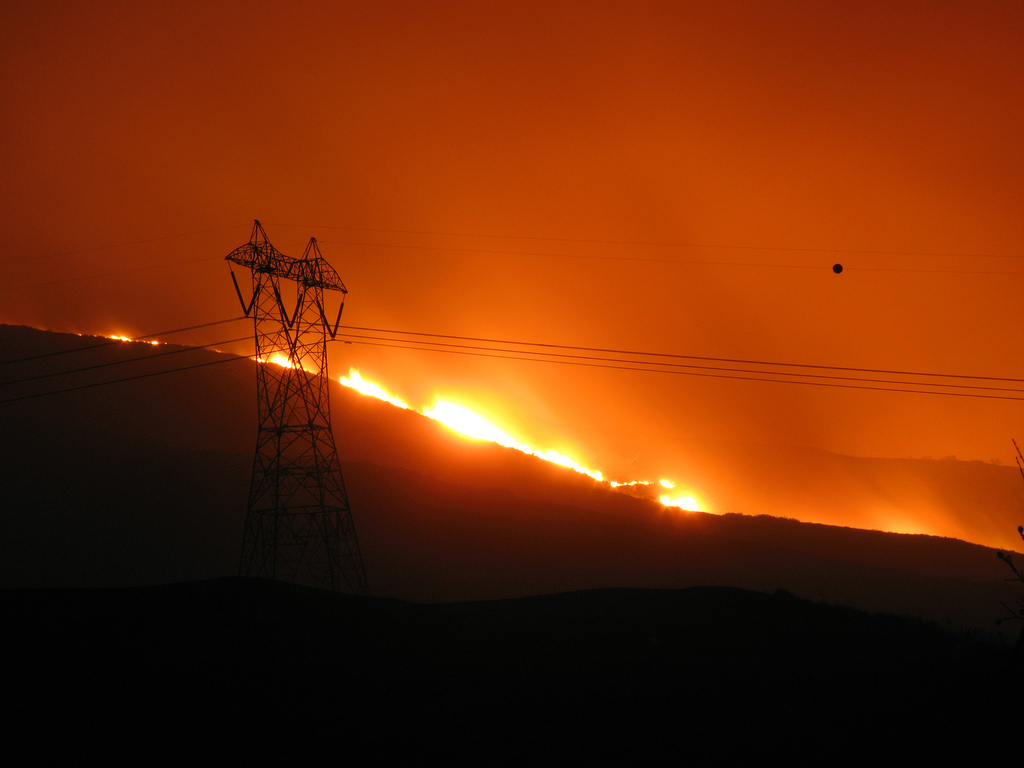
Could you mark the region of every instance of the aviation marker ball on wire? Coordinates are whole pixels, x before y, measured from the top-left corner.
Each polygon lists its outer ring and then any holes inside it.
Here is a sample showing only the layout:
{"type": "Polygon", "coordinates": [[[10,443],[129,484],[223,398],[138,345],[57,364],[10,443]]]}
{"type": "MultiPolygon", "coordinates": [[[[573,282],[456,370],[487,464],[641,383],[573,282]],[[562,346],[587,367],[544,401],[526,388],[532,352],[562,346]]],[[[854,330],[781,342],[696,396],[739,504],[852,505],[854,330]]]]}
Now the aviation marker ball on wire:
{"type": "Polygon", "coordinates": [[[843,271],[843,267],[842,264],[837,263],[833,265],[832,269],[835,274],[839,274],[843,271]]]}

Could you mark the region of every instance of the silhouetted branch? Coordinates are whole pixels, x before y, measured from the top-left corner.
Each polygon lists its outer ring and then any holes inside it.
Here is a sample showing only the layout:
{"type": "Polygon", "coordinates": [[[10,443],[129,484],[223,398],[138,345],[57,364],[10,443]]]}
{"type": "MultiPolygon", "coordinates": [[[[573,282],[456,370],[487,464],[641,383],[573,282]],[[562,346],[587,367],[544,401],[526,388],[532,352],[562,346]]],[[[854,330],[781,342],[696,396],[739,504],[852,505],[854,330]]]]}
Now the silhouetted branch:
{"type": "MultiPolygon", "coordinates": [[[[1009,615],[996,620],[997,625],[1011,621],[1024,621],[1024,597],[1020,597],[1015,607],[1004,602],[1000,603],[1009,615]]],[[[1015,576],[1004,580],[1009,581],[1016,581],[1024,584],[1024,568],[1018,566],[1013,560],[1010,554],[999,551],[996,556],[1005,563],[1012,571],[1015,576]]],[[[1019,635],[1016,645],[1018,649],[1024,646],[1024,627],[1019,635]]],[[[1018,533],[1024,541],[1024,526],[1018,526],[1018,533]]]]}
{"type": "MultiPolygon", "coordinates": [[[[995,621],[997,625],[1005,621],[1024,621],[1024,597],[1017,599],[1016,607],[1004,602],[1000,603],[1009,615],[995,621]]],[[[1016,581],[1024,584],[1024,567],[1019,567],[1013,560],[1010,554],[999,551],[996,556],[1010,568],[1014,575],[1011,579],[1007,577],[1006,581],[1016,581]]],[[[1017,454],[1015,459],[1019,470],[1024,480],[1024,456],[1015,439],[1011,439],[1017,454]]],[[[1024,627],[1016,643],[1018,650],[1024,646],[1024,627]]],[[[1017,531],[1022,540],[1024,540],[1024,525],[1018,526],[1017,531]]]]}

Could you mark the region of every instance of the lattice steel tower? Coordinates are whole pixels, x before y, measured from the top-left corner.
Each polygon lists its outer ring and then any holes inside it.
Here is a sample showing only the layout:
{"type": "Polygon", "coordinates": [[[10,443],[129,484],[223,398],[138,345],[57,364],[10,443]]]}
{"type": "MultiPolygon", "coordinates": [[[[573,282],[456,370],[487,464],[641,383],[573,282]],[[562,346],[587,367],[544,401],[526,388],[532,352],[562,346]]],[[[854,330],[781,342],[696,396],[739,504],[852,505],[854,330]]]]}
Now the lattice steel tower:
{"type": "Polygon", "coordinates": [[[311,584],[338,591],[345,585],[354,593],[370,594],[331,426],[326,343],[336,335],[347,290],[339,276],[322,256],[313,237],[300,260],[285,255],[272,247],[259,221],[255,222],[250,241],[230,253],[225,259],[252,270],[252,298],[246,303],[232,269],[231,276],[245,315],[254,317],[257,368],[258,434],[240,564],[240,574],[311,584]],[[324,291],[340,291],[341,301],[333,327],[328,321],[324,291]]]}

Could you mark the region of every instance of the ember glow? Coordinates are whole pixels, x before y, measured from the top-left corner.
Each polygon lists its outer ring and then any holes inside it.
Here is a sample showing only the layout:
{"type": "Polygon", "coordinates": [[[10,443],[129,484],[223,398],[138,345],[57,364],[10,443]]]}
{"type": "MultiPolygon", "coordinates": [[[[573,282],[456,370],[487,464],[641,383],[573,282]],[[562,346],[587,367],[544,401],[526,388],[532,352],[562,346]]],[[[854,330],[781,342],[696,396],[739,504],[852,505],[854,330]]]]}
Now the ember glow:
{"type": "MultiPolygon", "coordinates": [[[[446,400],[438,399],[434,406],[417,412],[442,424],[455,431],[472,438],[493,442],[568,468],[615,488],[652,485],[649,481],[638,480],[623,482],[607,481],[600,471],[586,468],[570,457],[553,450],[537,450],[513,437],[505,431],[468,407],[446,400]]],[[[351,369],[348,377],[340,377],[340,383],[365,395],[377,398],[404,409],[412,409],[403,401],[387,393],[382,387],[363,378],[358,370],[351,369]]],[[[692,511],[702,511],[699,505],[691,495],[672,499],[662,495],[659,500],[666,506],[692,511]]],[[[667,488],[674,488],[675,484],[667,480],[660,480],[661,485],[667,488]]]]}

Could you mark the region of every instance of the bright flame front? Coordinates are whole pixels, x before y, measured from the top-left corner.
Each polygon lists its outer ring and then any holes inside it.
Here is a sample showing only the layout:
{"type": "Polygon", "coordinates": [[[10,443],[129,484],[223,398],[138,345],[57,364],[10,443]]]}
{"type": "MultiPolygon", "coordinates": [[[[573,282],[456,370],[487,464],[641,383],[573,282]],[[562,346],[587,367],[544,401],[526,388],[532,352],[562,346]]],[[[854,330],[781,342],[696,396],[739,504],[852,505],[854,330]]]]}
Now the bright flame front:
{"type": "MultiPolygon", "coordinates": [[[[540,451],[518,441],[506,432],[466,406],[444,400],[438,399],[433,407],[418,412],[468,437],[490,441],[537,457],[543,460],[563,466],[586,475],[600,482],[606,482],[613,488],[653,484],[648,481],[639,480],[624,482],[606,481],[600,471],[585,468],[570,457],[552,450],[540,451]]],[[[340,383],[363,394],[383,400],[403,409],[411,409],[405,402],[389,394],[380,386],[364,379],[358,370],[351,369],[348,377],[340,377],[340,383]]],[[[663,505],[691,511],[702,511],[693,496],[683,496],[673,499],[668,496],[660,496],[659,500],[663,505]]],[[[664,479],[659,481],[663,487],[670,489],[675,487],[674,483],[664,479]]]]}
{"type": "Polygon", "coordinates": [[[161,342],[157,341],[136,340],[123,335],[107,335],[104,337],[113,340],[128,342],[144,343],[156,346],[161,342]]]}
{"type": "Polygon", "coordinates": [[[658,500],[665,506],[676,507],[689,511],[701,511],[699,506],[695,499],[691,496],[686,496],[673,499],[666,495],[661,495],[658,500]]]}
{"type": "Polygon", "coordinates": [[[439,399],[434,407],[424,411],[423,415],[440,422],[454,430],[468,436],[497,443],[537,457],[549,462],[561,465],[587,475],[598,481],[603,481],[603,475],[598,471],[586,469],[569,457],[555,451],[538,451],[528,445],[518,441],[480,415],[464,406],[439,399]]]}
{"type": "Polygon", "coordinates": [[[388,394],[378,385],[367,381],[362,378],[359,371],[351,369],[349,377],[340,377],[340,383],[345,386],[356,390],[365,395],[371,396],[385,401],[402,409],[409,409],[408,405],[399,399],[388,394]]]}
{"type": "Polygon", "coordinates": [[[268,363],[280,366],[281,367],[295,370],[296,369],[301,369],[307,372],[311,372],[303,366],[298,365],[288,358],[280,354],[275,354],[271,357],[259,357],[253,358],[259,363],[268,363]]]}
{"type": "Polygon", "coordinates": [[[423,415],[440,422],[454,430],[470,437],[495,442],[504,446],[518,448],[518,444],[512,437],[471,410],[463,406],[443,400],[438,400],[434,407],[424,411],[423,415]]]}

